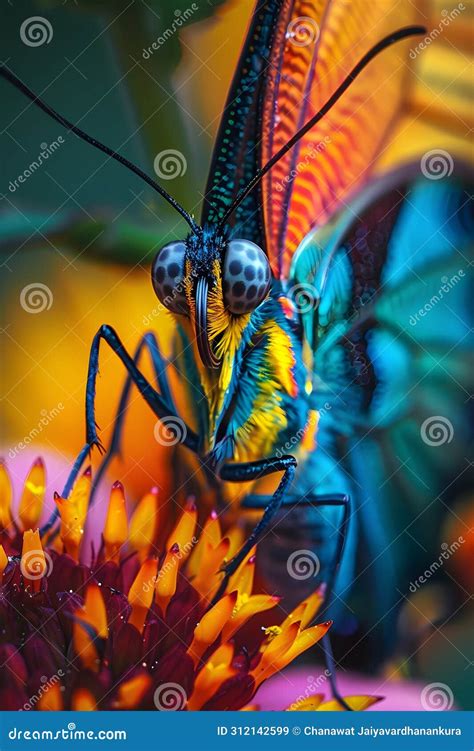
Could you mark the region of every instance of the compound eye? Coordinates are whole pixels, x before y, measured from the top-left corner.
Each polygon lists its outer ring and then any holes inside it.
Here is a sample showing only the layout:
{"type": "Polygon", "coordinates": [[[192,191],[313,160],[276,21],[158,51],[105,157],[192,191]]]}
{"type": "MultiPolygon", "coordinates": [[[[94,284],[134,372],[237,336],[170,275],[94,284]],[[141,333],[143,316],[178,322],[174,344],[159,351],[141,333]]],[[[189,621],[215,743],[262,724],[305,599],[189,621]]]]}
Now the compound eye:
{"type": "Polygon", "coordinates": [[[155,293],[163,305],[169,310],[174,313],[188,314],[188,309],[184,286],[184,275],[186,247],[184,242],[174,242],[166,245],[158,251],[152,265],[152,282],[155,293]]]}
{"type": "Polygon", "coordinates": [[[268,258],[260,247],[251,241],[235,239],[230,241],[227,245],[224,261],[223,276],[223,293],[225,305],[231,313],[238,314],[248,313],[258,307],[267,295],[271,280],[271,272],[268,258]]]}

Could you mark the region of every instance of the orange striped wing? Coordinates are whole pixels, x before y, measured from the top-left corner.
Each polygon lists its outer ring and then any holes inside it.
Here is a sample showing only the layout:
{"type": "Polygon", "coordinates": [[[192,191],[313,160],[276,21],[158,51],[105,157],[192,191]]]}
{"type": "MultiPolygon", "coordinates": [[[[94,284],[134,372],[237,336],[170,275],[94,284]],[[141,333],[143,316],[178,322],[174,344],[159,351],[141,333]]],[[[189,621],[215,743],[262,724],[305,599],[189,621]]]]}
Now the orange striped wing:
{"type": "MultiPolygon", "coordinates": [[[[374,161],[383,148],[401,106],[408,72],[409,42],[393,46],[371,63],[328,114],[283,158],[270,171],[265,178],[263,189],[266,243],[274,274],[278,278],[288,278],[292,258],[299,244],[311,229],[325,224],[338,208],[345,204],[349,195],[366,181],[374,161]]],[[[407,0],[350,0],[297,0],[285,4],[275,33],[263,107],[261,160],[264,165],[324,104],[361,57],[377,42],[392,31],[415,21],[413,5],[407,0]]]]}

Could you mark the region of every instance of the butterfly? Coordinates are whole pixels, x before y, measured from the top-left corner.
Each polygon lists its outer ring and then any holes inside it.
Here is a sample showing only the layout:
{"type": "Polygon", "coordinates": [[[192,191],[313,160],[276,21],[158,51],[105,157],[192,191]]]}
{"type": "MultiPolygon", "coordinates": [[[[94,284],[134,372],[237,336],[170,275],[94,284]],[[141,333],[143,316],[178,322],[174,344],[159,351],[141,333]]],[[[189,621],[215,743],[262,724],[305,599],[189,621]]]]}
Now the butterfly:
{"type": "MultiPolygon", "coordinates": [[[[156,336],[149,331],[131,357],[113,328],[103,325],[92,342],[86,390],[86,443],[78,457],[62,494],[66,497],[91,447],[101,447],[95,421],[95,392],[101,341],[108,344],[128,370],[111,443],[97,476],[97,483],[117,450],[132,383],[153,411],[199,460],[209,483],[252,483],[279,472],[281,477],[274,493],[250,492],[243,501],[243,509],[260,509],[263,513],[245,543],[226,567],[223,587],[259,541],[270,581],[281,587],[283,578],[295,590],[319,573],[327,583],[327,600],[340,599],[353,580],[358,541],[367,542],[371,561],[383,558],[387,543],[383,504],[383,482],[389,472],[397,418],[405,425],[405,403],[415,382],[407,365],[413,356],[430,349],[423,326],[411,334],[401,319],[401,309],[409,311],[420,290],[407,283],[406,274],[417,268],[417,245],[424,247],[420,263],[428,296],[443,273],[451,279],[453,260],[449,242],[443,240],[446,224],[457,246],[467,245],[470,227],[465,210],[466,186],[462,179],[448,186],[420,175],[418,163],[375,180],[371,171],[402,102],[405,67],[395,44],[425,30],[412,24],[410,8],[393,8],[392,2],[379,2],[368,10],[367,2],[292,2],[257,3],[221,120],[199,223],[158,183],[119,154],[87,135],[44,103],[3,64],[0,73],[59,123],[144,179],[189,224],[189,234],[159,249],[152,266],[152,283],[159,301],[175,318],[177,363],[195,413],[196,430],[185,423],[177,410],[156,336]],[[157,389],[141,373],[137,363],[144,349],[151,353],[157,389]]],[[[325,644],[333,693],[338,697],[329,640],[325,644]]],[[[428,365],[417,361],[419,381],[428,365]]],[[[421,408],[413,398],[413,412],[421,408]]]]}

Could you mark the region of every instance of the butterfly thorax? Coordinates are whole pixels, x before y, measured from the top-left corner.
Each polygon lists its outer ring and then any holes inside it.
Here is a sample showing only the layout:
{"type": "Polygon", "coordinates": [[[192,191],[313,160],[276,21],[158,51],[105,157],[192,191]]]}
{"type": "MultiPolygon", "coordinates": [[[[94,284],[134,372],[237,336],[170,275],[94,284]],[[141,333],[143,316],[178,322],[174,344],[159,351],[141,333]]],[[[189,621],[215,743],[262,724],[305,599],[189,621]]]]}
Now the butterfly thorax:
{"type": "Polygon", "coordinates": [[[220,367],[214,370],[200,368],[201,383],[206,399],[208,431],[203,444],[203,451],[216,463],[226,460],[251,461],[275,454],[290,441],[293,445],[303,436],[308,417],[308,404],[305,391],[305,371],[302,361],[301,344],[298,334],[286,317],[278,289],[274,289],[266,300],[254,311],[244,316],[228,316],[222,305],[218,287],[210,295],[211,323],[209,336],[220,359],[220,367]]]}

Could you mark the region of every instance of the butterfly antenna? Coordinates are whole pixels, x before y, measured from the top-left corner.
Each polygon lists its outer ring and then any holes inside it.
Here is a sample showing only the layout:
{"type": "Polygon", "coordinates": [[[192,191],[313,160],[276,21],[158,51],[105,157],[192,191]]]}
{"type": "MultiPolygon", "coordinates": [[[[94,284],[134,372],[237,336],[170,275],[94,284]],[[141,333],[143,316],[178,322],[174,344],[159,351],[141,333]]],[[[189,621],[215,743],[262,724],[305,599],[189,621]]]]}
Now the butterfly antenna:
{"type": "Polygon", "coordinates": [[[126,167],[141,178],[165,199],[186,221],[194,232],[198,228],[193,219],[179,203],[163,188],[156,181],[127,159],[115,151],[90,136],[54,110],[39,97],[3,64],[0,64],[0,75],[18,89],[36,105],[51,117],[77,136],[126,167]]]}
{"type": "Polygon", "coordinates": [[[381,40],[368,51],[360,60],[319,111],[303,126],[296,133],[255,175],[245,188],[241,190],[233,201],[220,221],[219,226],[222,230],[229,217],[240,204],[245,199],[268,172],[310,129],[326,115],[365,67],[381,52],[395,43],[405,38],[416,35],[426,33],[426,28],[422,26],[412,26],[402,28],[392,33],[381,40]]]}

